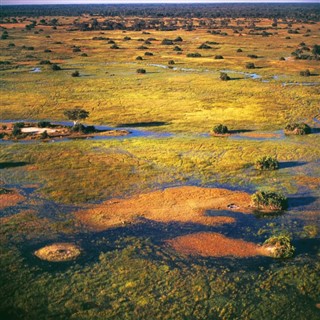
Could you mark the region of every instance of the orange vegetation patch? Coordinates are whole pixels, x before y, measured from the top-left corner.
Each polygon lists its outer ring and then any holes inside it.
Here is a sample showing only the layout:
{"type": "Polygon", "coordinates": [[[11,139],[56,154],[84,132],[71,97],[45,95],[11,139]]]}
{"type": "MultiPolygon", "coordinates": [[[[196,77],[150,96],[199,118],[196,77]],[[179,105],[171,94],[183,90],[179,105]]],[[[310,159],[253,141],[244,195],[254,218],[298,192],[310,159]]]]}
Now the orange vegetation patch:
{"type": "Polygon", "coordinates": [[[173,247],[177,251],[184,254],[191,255],[197,255],[207,257],[225,257],[229,256],[240,257],[250,257],[260,255],[266,255],[263,248],[253,243],[241,240],[229,238],[217,233],[212,233],[202,232],[179,237],[166,242],[173,247]]]}
{"type": "Polygon", "coordinates": [[[226,209],[231,204],[242,212],[250,212],[250,197],[247,193],[241,192],[236,192],[224,189],[203,188],[187,186],[189,187],[168,188],[164,190],[160,190],[144,194],[137,195],[127,199],[114,199],[106,202],[91,209],[76,213],[77,218],[86,225],[96,230],[102,230],[121,225],[134,222],[137,218],[142,217],[155,221],[164,222],[180,222],[185,223],[189,222],[207,225],[214,225],[226,223],[233,223],[234,219],[230,217],[210,217],[205,215],[205,211],[209,209],[221,210],[226,209]]]}
{"type": "Polygon", "coordinates": [[[21,195],[15,190],[10,190],[10,192],[5,194],[0,194],[0,209],[4,209],[8,207],[17,205],[20,202],[26,199],[25,198],[25,197],[21,195]]]}
{"type": "Polygon", "coordinates": [[[303,176],[297,176],[299,177],[295,177],[297,184],[301,185],[305,185],[312,189],[317,189],[319,187],[320,183],[320,179],[319,177],[303,176]]]}

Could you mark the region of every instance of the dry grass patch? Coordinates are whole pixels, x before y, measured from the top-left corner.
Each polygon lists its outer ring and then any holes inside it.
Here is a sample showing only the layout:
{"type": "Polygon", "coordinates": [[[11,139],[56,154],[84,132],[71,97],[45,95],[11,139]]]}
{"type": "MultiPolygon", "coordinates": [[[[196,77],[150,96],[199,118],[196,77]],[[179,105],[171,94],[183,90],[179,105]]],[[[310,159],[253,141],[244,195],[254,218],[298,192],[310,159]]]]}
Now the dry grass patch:
{"type": "Polygon", "coordinates": [[[266,255],[263,248],[253,243],[238,239],[229,238],[217,233],[212,233],[202,232],[200,233],[190,234],[185,236],[181,236],[167,241],[167,243],[171,246],[177,251],[183,254],[190,255],[194,255],[208,257],[226,257],[231,256],[244,258],[245,257],[250,257],[260,255],[266,255]]]}
{"type": "Polygon", "coordinates": [[[235,192],[224,189],[215,189],[185,186],[187,187],[170,188],[139,195],[126,199],[113,199],[95,207],[95,208],[76,213],[77,218],[86,225],[96,230],[102,230],[133,222],[140,217],[160,222],[166,222],[197,223],[205,225],[214,225],[234,222],[234,219],[230,217],[213,217],[205,216],[205,211],[209,209],[223,210],[232,203],[237,205],[242,212],[249,212],[250,197],[247,193],[241,192],[235,192]]]}

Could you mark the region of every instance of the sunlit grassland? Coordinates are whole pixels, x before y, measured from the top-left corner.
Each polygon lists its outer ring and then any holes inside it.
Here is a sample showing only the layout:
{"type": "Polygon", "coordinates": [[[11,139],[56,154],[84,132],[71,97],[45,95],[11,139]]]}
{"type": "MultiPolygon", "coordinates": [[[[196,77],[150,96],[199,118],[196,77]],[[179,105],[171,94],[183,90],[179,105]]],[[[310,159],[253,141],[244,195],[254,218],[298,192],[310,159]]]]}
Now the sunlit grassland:
{"type": "MultiPolygon", "coordinates": [[[[62,202],[79,203],[107,198],[127,195],[155,189],[168,185],[188,184],[241,186],[245,189],[253,190],[259,187],[268,187],[278,190],[293,193],[298,189],[294,179],[302,175],[318,176],[316,161],[319,157],[319,138],[316,134],[305,138],[306,142],[299,138],[265,142],[253,141],[237,141],[226,138],[190,137],[186,136],[161,139],[129,139],[122,141],[105,141],[101,142],[85,141],[66,142],[55,144],[27,145],[18,145],[2,146],[0,162],[25,162],[30,164],[25,173],[21,175],[21,181],[30,179],[42,184],[41,192],[45,195],[62,202]],[[260,173],[253,169],[254,161],[263,154],[276,156],[281,163],[294,162],[296,168],[284,168],[276,172],[260,173]],[[306,161],[311,162],[310,168],[302,166],[306,161]]],[[[19,178],[19,174],[12,175],[12,170],[3,171],[3,179],[8,183],[12,183],[19,178]]]]}
{"type": "Polygon", "coordinates": [[[63,110],[77,106],[84,107],[90,111],[89,123],[106,123],[114,125],[141,122],[164,121],[169,125],[155,128],[160,131],[208,132],[215,123],[223,122],[233,129],[280,129],[289,121],[310,121],[318,112],[319,87],[293,86],[283,86],[283,82],[319,81],[320,70],[317,62],[296,60],[278,61],[281,56],[288,57],[303,40],[309,45],[318,43],[317,25],[311,25],[311,37],[305,38],[302,34],[290,35],[291,39],[285,39],[288,30],[278,29],[278,35],[266,37],[247,35],[239,36],[228,31],[229,36],[210,35],[204,29],[188,32],[182,30],[169,32],[151,31],[148,36],[139,32],[106,31],[102,34],[96,31],[84,32],[66,32],[63,26],[55,30],[43,26],[44,31],[37,34],[19,29],[8,29],[12,38],[0,41],[3,48],[10,42],[14,42],[16,47],[4,50],[0,59],[12,61],[20,67],[2,71],[2,99],[1,118],[18,119],[25,118],[62,120],[63,110]],[[223,82],[219,80],[219,71],[226,69],[248,72],[244,64],[249,61],[253,61],[259,69],[252,70],[271,82],[264,83],[259,80],[245,79],[242,74],[229,73],[233,81],[223,82]],[[53,72],[49,66],[41,65],[41,73],[30,73],[31,68],[37,66],[40,60],[48,60],[58,63],[64,70],[53,72]],[[161,40],[165,38],[173,39],[180,35],[184,41],[176,44],[184,50],[180,56],[173,50],[173,46],[161,45],[161,40]],[[174,60],[178,68],[196,69],[196,71],[171,70],[153,66],[149,64],[167,64],[169,60],[174,60]],[[106,40],[91,40],[95,36],[109,37],[119,45],[120,49],[111,49],[106,40]],[[197,49],[199,45],[206,41],[215,41],[219,43],[208,50],[197,49]],[[309,78],[299,77],[299,70],[309,69],[316,75],[309,78]],[[199,52],[204,56],[200,58],[186,58],[188,52],[199,52]],[[157,38],[151,45],[146,45],[137,39],[157,38]],[[136,68],[146,68],[147,75],[136,75],[136,68]],[[34,46],[35,51],[21,50],[21,45],[34,46]],[[71,72],[77,69],[80,73],[80,78],[71,78],[71,72]],[[72,45],[79,46],[82,51],[76,54],[72,51],[72,45]],[[226,59],[214,60],[215,54],[221,54],[226,59]],[[248,58],[247,54],[257,54],[259,59],[248,58]],[[137,62],[134,57],[142,55],[144,60],[137,62]],[[154,56],[143,56],[146,51],[153,52],[154,56]],[[142,50],[136,49],[142,44],[149,48],[142,50]],[[243,48],[243,53],[236,53],[237,48],[243,48]],[[132,37],[129,41],[122,40],[125,36],[132,37]],[[44,49],[51,49],[52,53],[44,53],[44,49]],[[272,76],[279,76],[279,80],[273,80],[272,76]],[[29,54],[36,58],[25,58],[29,54]],[[87,52],[88,57],[80,56],[87,52]]]}

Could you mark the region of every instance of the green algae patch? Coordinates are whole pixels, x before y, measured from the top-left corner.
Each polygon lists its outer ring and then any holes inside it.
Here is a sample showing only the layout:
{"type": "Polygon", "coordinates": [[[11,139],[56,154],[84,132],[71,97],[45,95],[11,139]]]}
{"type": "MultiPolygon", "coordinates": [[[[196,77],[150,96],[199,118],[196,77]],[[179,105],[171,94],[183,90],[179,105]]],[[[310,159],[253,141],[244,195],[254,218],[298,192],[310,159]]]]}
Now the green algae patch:
{"type": "Polygon", "coordinates": [[[73,260],[77,258],[81,253],[81,251],[80,247],[74,244],[70,243],[54,243],[56,244],[49,245],[42,248],[38,250],[34,253],[39,259],[44,260],[51,262],[61,262],[73,260]]]}

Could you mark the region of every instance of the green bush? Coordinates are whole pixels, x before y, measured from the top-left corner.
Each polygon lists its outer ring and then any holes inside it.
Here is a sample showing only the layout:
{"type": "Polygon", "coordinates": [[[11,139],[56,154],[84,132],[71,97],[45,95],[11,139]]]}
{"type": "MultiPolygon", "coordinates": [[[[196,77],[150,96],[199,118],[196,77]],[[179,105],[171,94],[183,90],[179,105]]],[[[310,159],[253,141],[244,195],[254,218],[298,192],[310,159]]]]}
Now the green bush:
{"type": "Polygon", "coordinates": [[[283,210],[287,208],[287,198],[281,194],[275,193],[276,192],[261,191],[257,191],[257,192],[253,194],[251,198],[252,198],[253,205],[259,209],[259,208],[278,211],[283,210]]]}
{"type": "Polygon", "coordinates": [[[189,53],[185,56],[190,57],[201,57],[201,54],[199,53],[189,53]]]}
{"type": "Polygon", "coordinates": [[[271,256],[275,258],[289,258],[293,256],[295,249],[295,247],[291,244],[291,240],[289,236],[283,235],[279,235],[277,236],[273,236],[266,240],[263,245],[264,248],[267,249],[271,256]]]}
{"type": "Polygon", "coordinates": [[[57,71],[61,70],[61,67],[56,64],[53,64],[51,67],[51,68],[53,71],[57,71]]]}
{"type": "Polygon", "coordinates": [[[52,124],[48,121],[40,121],[37,123],[37,127],[42,128],[50,127],[51,125],[52,124]]]}
{"type": "Polygon", "coordinates": [[[251,62],[247,62],[249,63],[246,63],[246,68],[249,69],[255,69],[255,64],[251,62]]]}
{"type": "Polygon", "coordinates": [[[224,134],[228,133],[228,129],[227,126],[220,124],[216,125],[213,129],[213,133],[216,134],[224,134]]]}
{"type": "Polygon", "coordinates": [[[310,134],[311,132],[311,127],[304,123],[294,123],[292,124],[288,124],[285,128],[284,130],[285,134],[303,135],[310,134]]]}
{"type": "Polygon", "coordinates": [[[309,69],[305,69],[307,70],[300,71],[300,75],[303,76],[307,77],[311,76],[311,73],[309,69]]]}
{"type": "Polygon", "coordinates": [[[145,74],[146,72],[146,70],[144,69],[137,69],[136,73],[137,72],[139,74],[145,74]]]}
{"type": "Polygon", "coordinates": [[[40,139],[48,139],[49,137],[49,136],[46,130],[40,134],[40,139]]]}
{"type": "Polygon", "coordinates": [[[140,56],[137,56],[136,59],[138,61],[140,61],[144,59],[140,56]]]}
{"type": "Polygon", "coordinates": [[[216,54],[215,59],[223,59],[225,58],[221,55],[217,55],[216,54]]]}
{"type": "Polygon", "coordinates": [[[0,188],[0,195],[6,194],[10,194],[14,192],[12,190],[1,187],[0,188]]]}
{"type": "Polygon", "coordinates": [[[255,165],[256,169],[261,170],[275,170],[279,168],[279,163],[276,158],[269,156],[263,156],[256,160],[255,165]]]}
{"type": "Polygon", "coordinates": [[[227,74],[228,73],[221,72],[220,75],[220,79],[223,81],[227,81],[231,79],[227,74]]]}
{"type": "Polygon", "coordinates": [[[70,75],[73,77],[79,77],[80,75],[79,71],[75,71],[70,75]]]}
{"type": "Polygon", "coordinates": [[[18,123],[14,123],[14,127],[19,128],[24,128],[25,127],[25,123],[23,122],[16,122],[18,123]]]}

